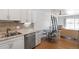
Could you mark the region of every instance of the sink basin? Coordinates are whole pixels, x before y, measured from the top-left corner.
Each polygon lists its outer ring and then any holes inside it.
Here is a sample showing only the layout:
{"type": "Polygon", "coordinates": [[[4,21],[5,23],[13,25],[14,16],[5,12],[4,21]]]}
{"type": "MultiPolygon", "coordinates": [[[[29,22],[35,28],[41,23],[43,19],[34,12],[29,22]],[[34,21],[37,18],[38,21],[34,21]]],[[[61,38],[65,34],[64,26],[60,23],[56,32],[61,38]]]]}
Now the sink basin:
{"type": "Polygon", "coordinates": [[[17,32],[13,32],[11,33],[5,34],[2,38],[6,37],[15,36],[23,33],[17,32]]]}
{"type": "Polygon", "coordinates": [[[23,33],[17,32],[12,32],[14,33],[9,33],[4,36],[7,37],[18,35],[23,33]]]}
{"type": "Polygon", "coordinates": [[[22,34],[23,33],[17,32],[9,32],[11,33],[6,33],[0,34],[0,38],[11,37],[9,36],[14,36],[22,34]]]}

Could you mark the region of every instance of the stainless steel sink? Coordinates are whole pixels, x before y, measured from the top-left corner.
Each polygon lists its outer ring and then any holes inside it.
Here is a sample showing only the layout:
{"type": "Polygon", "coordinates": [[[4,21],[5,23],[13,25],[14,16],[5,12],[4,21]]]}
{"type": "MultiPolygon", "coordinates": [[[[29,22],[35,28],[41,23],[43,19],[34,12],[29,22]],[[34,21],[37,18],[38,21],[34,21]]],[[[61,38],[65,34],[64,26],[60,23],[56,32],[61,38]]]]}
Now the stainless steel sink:
{"type": "Polygon", "coordinates": [[[18,32],[14,32],[12,33],[5,34],[5,37],[8,37],[18,35],[23,33],[18,32]]]}
{"type": "Polygon", "coordinates": [[[11,37],[9,36],[14,36],[22,34],[23,33],[17,32],[12,32],[8,33],[0,34],[0,38],[11,37]]]}

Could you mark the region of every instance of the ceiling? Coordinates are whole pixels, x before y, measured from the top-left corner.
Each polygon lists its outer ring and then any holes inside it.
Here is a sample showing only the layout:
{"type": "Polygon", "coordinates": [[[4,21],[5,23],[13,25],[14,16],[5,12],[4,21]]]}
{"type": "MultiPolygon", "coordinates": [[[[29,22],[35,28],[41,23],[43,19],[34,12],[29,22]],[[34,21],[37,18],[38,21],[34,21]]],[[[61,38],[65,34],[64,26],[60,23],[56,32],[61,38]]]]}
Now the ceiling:
{"type": "Polygon", "coordinates": [[[51,12],[52,10],[52,14],[54,14],[59,15],[61,12],[61,15],[75,15],[79,14],[79,9],[52,9],[51,12]]]}

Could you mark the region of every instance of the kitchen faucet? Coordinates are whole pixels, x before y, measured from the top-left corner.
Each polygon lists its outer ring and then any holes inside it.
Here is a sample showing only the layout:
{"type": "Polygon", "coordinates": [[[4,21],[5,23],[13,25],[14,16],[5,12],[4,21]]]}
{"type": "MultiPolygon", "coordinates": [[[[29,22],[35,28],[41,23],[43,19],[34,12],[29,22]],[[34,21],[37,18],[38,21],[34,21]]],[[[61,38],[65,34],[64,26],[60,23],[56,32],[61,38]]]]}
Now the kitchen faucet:
{"type": "Polygon", "coordinates": [[[9,36],[9,31],[12,29],[8,28],[6,30],[6,36],[9,36]]]}

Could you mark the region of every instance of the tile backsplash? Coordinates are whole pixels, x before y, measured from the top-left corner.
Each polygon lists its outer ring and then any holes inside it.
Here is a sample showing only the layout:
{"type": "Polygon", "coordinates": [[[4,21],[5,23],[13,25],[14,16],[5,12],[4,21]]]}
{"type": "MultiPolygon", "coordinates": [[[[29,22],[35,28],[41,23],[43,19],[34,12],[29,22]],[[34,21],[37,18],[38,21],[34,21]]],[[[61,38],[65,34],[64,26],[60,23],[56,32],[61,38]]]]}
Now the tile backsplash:
{"type": "Polygon", "coordinates": [[[18,26],[20,26],[21,29],[23,26],[23,24],[22,23],[14,22],[0,22],[0,32],[5,32],[7,28],[10,28],[12,31],[17,29],[15,28],[18,26]]]}

